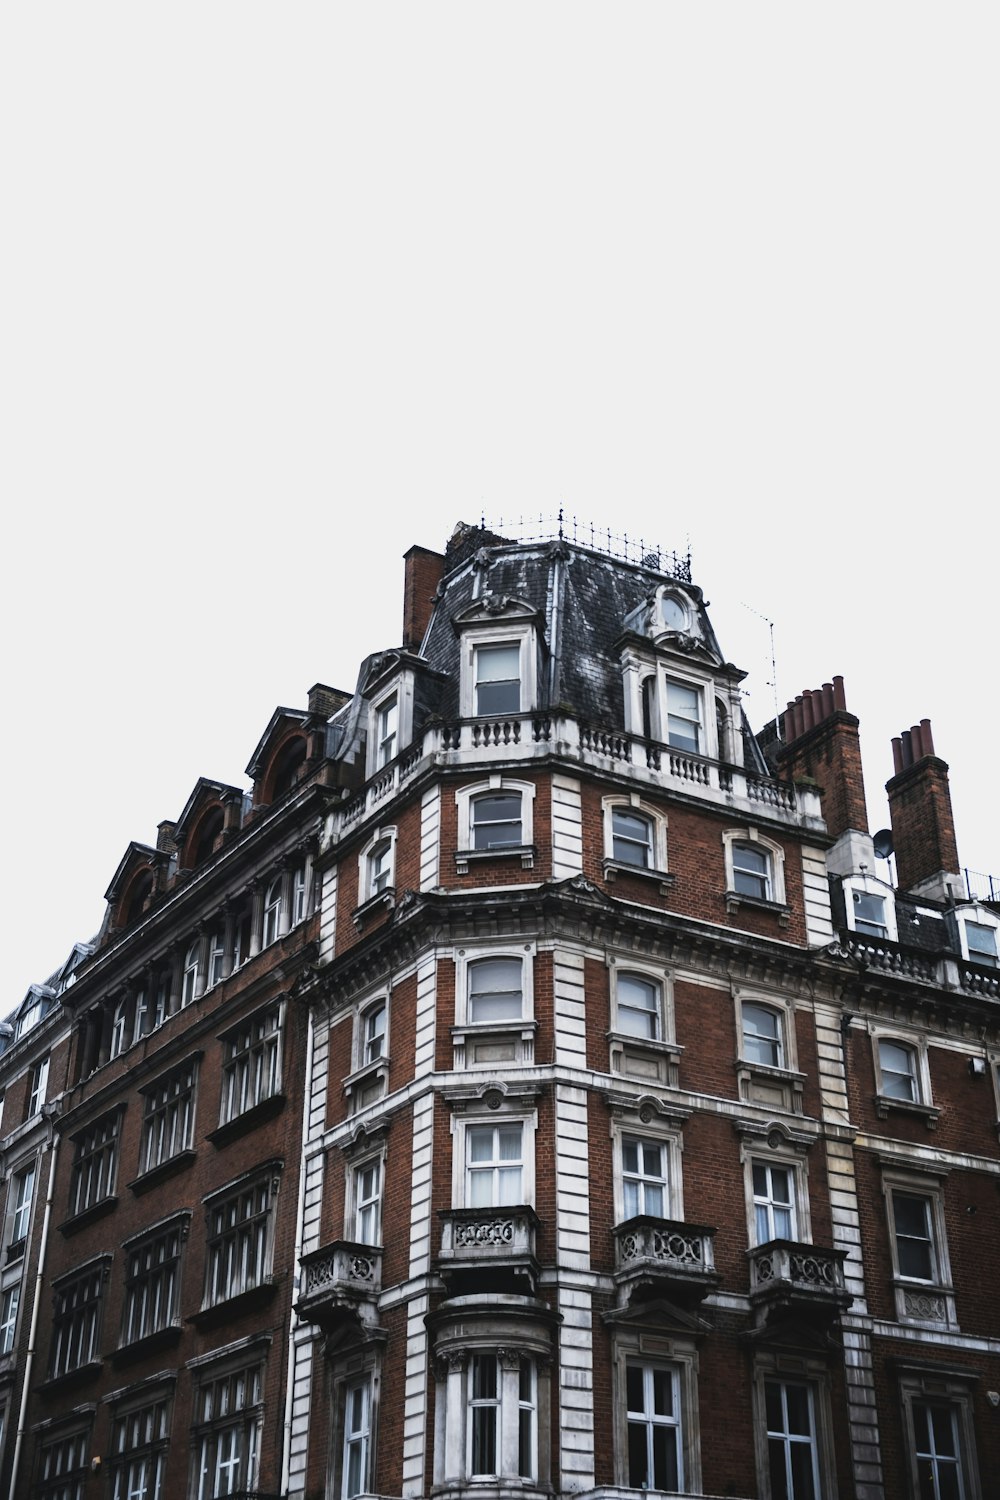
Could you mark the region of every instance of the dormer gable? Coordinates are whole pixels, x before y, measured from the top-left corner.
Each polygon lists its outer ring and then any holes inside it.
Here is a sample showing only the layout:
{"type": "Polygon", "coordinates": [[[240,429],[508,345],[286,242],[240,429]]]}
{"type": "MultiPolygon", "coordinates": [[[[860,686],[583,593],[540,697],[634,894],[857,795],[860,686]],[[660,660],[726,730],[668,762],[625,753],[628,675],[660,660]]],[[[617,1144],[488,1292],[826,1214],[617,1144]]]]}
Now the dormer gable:
{"type": "Polygon", "coordinates": [[[542,657],[547,654],[543,616],[534,606],[519,597],[487,591],[452,615],[452,625],[460,641],[460,713],[463,718],[481,717],[504,718],[528,713],[540,707],[539,686],[545,679],[542,657]]]}
{"type": "Polygon", "coordinates": [[[108,909],[104,929],[120,929],[131,925],[150,909],[158,891],[163,857],[156,849],[133,841],[128,846],[105,893],[108,909]]]}
{"type": "Polygon", "coordinates": [[[656,649],[703,661],[715,670],[723,665],[723,658],[710,625],[698,592],[671,581],[660,585],[622,622],[625,636],[647,641],[656,649]]]}
{"type": "Polygon", "coordinates": [[[253,780],[253,808],[269,806],[288,792],[304,776],[307,764],[311,765],[316,755],[322,753],[324,746],[311,743],[315,717],[310,711],[279,707],[274,712],[246,768],[248,774],[253,780]]]}
{"type": "Polygon", "coordinates": [[[223,846],[226,836],[238,831],[241,825],[243,793],[240,788],[199,777],[175,826],[174,838],[178,851],[178,867],[182,870],[194,869],[207,861],[223,846]]]}

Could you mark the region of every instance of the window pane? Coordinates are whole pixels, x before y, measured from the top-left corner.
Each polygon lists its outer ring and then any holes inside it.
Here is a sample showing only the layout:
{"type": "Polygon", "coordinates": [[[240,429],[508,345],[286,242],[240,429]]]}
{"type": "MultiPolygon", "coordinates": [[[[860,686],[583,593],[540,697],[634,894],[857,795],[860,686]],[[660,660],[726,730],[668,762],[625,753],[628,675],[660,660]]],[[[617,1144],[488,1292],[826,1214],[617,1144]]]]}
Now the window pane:
{"type": "Polygon", "coordinates": [[[476,666],[476,713],[481,714],[517,713],[520,709],[520,647],[515,644],[478,647],[475,652],[476,666]]]}
{"type": "Polygon", "coordinates": [[[652,824],[644,815],[616,807],[612,812],[612,857],[619,862],[631,864],[641,868],[652,867],[652,824]]]}
{"type": "Polygon", "coordinates": [[[485,849],[519,845],[522,841],[521,818],[521,797],[518,792],[477,797],[472,802],[473,822],[473,848],[485,849]]]}
{"type": "Polygon", "coordinates": [[[631,974],[619,973],[616,980],[617,1022],[619,1029],[629,1035],[647,1038],[656,1038],[659,1033],[660,987],[655,983],[631,974]]]}
{"type": "Polygon", "coordinates": [[[520,1018],[522,1013],[522,964],[520,959],[479,960],[469,967],[470,1022],[476,1023],[520,1018]]]}

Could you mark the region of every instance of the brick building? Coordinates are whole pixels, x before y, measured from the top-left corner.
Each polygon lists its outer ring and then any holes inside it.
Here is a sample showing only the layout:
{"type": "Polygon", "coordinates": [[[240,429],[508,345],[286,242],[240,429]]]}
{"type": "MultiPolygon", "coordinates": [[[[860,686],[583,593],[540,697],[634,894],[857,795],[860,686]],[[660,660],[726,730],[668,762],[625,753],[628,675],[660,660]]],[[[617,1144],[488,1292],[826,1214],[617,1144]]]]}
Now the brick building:
{"type": "Polygon", "coordinates": [[[523,544],[460,526],[443,555],[417,546],[407,553],[401,645],[364,660],[353,695],[315,687],[305,711],[277,710],[248,767],[254,792],[203,781],[153,847],[131,845],[111,883],[104,930],[53,983],[0,1060],[17,1118],[3,1117],[7,1201],[2,1270],[23,1263],[0,1379],[5,1418],[0,1479],[44,1500],[162,1500],[242,1494],[306,1497],[593,1494],[642,1490],[802,1500],[986,1497],[1000,1461],[1000,1330],[997,1326],[1000,904],[974,900],[960,875],[946,774],[925,720],[899,737],[889,792],[897,885],[868,825],[857,731],[840,678],[804,695],[755,737],[741,711],[741,672],[724,656],[684,559],[603,555],[563,539],[523,544]]]}

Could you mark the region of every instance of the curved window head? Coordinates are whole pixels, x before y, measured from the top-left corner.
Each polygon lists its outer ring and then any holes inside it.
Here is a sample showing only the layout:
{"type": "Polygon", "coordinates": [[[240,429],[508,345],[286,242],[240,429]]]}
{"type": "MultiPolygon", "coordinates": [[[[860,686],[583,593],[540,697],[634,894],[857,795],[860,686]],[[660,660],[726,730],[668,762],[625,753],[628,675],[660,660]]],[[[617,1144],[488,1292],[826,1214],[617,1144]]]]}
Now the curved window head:
{"type": "Polygon", "coordinates": [[[137,920],[144,912],[148,898],[152,895],[154,882],[152,874],[147,874],[136,881],[130,894],[125,908],[124,921],[126,925],[130,925],[137,920]]]}
{"type": "Polygon", "coordinates": [[[306,758],[306,739],[302,736],[296,736],[281,749],[276,759],[270,801],[276,800],[289,790],[297,779],[306,758]]]}
{"type": "Polygon", "coordinates": [[[612,811],[612,857],[615,861],[647,869],[653,867],[653,824],[649,817],[629,807],[614,807],[612,811]]]}
{"type": "Polygon", "coordinates": [[[372,896],[379,894],[391,885],[392,877],[392,841],[386,837],[378,843],[369,855],[369,891],[372,896]]]}
{"type": "Polygon", "coordinates": [[[661,992],[658,984],[638,974],[619,972],[616,978],[617,1029],[628,1035],[648,1039],[657,1039],[660,1035],[661,992]]]}
{"type": "Polygon", "coordinates": [[[664,625],[668,630],[683,631],[687,628],[688,620],[688,610],[677,596],[665,593],[661,596],[660,605],[660,613],[664,625]]]}
{"type": "Polygon", "coordinates": [[[263,947],[273,943],[278,937],[279,920],[282,894],[282,881],[279,875],[268,886],[265,894],[263,920],[263,933],[262,937],[263,947]]]}
{"type": "Polygon", "coordinates": [[[758,845],[734,843],[732,847],[733,889],[739,894],[769,901],[772,897],[771,859],[767,851],[758,845]]]}
{"type": "Polygon", "coordinates": [[[384,1054],[386,1033],[387,1007],[383,1002],[369,1010],[364,1017],[363,1028],[363,1049],[362,1066],[376,1061],[384,1054]]]}
{"type": "Polygon", "coordinates": [[[215,852],[216,842],[223,830],[224,822],[224,810],[220,807],[206,815],[199,830],[192,857],[192,865],[197,866],[206,860],[215,852]]]}
{"type": "Polygon", "coordinates": [[[742,1006],[743,1048],[746,1061],[770,1067],[782,1067],[783,1062],[781,1018],[778,1012],[764,1006],[745,1002],[742,1006]]]}
{"type": "Polygon", "coordinates": [[[916,1103],[919,1094],[917,1060],[913,1049],[895,1040],[883,1039],[878,1042],[879,1068],[881,1075],[881,1092],[885,1097],[916,1103]]]}
{"type": "Polygon", "coordinates": [[[468,1011],[471,1024],[521,1019],[523,1006],[523,965],[519,958],[500,957],[476,960],[468,966],[469,980],[468,1011]]]}
{"type": "Polygon", "coordinates": [[[196,938],[190,944],[185,955],[182,978],[181,1002],[184,1007],[194,999],[198,973],[200,941],[196,938]]]}
{"type": "Polygon", "coordinates": [[[520,792],[501,792],[485,793],[474,798],[471,803],[472,817],[473,848],[480,850],[518,846],[522,845],[522,800],[520,792]]]}

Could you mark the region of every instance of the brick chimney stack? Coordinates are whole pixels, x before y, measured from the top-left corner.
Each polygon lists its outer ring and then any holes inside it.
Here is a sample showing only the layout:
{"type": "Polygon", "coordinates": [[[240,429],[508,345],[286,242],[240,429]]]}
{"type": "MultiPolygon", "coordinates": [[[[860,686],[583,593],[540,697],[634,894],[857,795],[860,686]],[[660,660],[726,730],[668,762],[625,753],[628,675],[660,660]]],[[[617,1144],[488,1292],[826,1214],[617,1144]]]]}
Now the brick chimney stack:
{"type": "Polygon", "coordinates": [[[445,563],[444,555],[414,544],[404,555],[405,572],[402,646],[407,649],[418,651],[433,610],[432,601],[442,577],[445,563]]]}
{"type": "Polygon", "coordinates": [[[817,690],[807,690],[788,704],[781,721],[784,744],[776,753],[778,770],[792,780],[811,778],[819,784],[823,815],[830,833],[836,838],[848,832],[869,834],[860,748],[858,719],[847,711],[843,677],[836,676],[817,690]]]}
{"type": "Polygon", "coordinates": [[[886,784],[893,837],[898,886],[903,890],[922,888],[924,893],[946,899],[959,886],[959,865],[948,777],[948,765],[935,754],[929,719],[922,719],[919,723],[892,740],[894,775],[886,784]]]}

